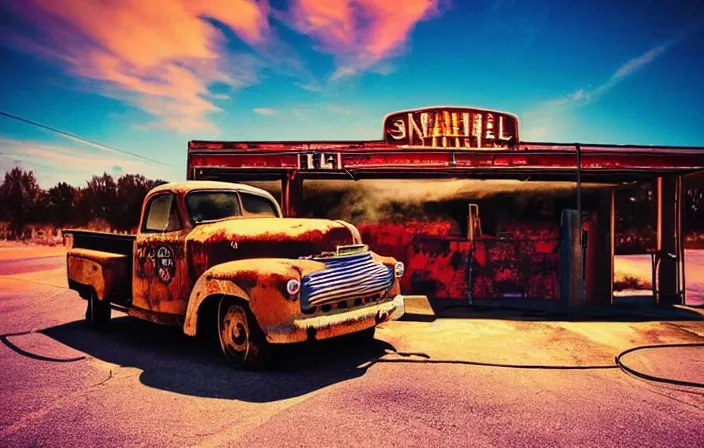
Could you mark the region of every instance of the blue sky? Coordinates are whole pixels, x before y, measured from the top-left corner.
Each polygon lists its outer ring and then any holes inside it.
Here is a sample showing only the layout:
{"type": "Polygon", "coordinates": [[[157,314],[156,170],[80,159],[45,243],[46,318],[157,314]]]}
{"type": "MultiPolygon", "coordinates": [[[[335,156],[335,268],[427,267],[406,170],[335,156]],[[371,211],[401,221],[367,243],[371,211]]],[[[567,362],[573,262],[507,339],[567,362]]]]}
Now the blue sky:
{"type": "Polygon", "coordinates": [[[409,0],[404,1],[340,0],[300,0],[278,1],[235,0],[148,2],[125,0],[106,5],[95,1],[9,0],[0,7],[0,86],[0,110],[162,162],[149,162],[71,140],[26,124],[0,117],[0,170],[20,164],[36,171],[43,188],[62,180],[77,185],[96,173],[140,173],[175,181],[185,179],[186,141],[193,139],[271,140],[298,139],[380,139],[383,115],[396,110],[434,105],[463,105],[496,109],[518,114],[522,140],[569,142],[653,144],[704,146],[704,82],[704,2],[685,1],[409,0]]]}

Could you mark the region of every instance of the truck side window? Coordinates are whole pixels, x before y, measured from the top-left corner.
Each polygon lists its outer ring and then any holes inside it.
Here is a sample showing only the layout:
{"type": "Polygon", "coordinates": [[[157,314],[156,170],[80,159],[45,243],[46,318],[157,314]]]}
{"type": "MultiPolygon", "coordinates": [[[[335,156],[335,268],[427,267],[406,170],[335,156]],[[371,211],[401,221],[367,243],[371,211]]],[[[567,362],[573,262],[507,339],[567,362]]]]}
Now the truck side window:
{"type": "Polygon", "coordinates": [[[278,217],[278,213],[276,208],[269,199],[261,196],[241,192],[240,194],[244,210],[250,215],[256,215],[264,217],[278,217]]]}
{"type": "Polygon", "coordinates": [[[165,232],[179,230],[181,226],[179,220],[173,194],[164,194],[155,197],[150,200],[147,210],[145,225],[143,230],[149,232],[165,232]]]}

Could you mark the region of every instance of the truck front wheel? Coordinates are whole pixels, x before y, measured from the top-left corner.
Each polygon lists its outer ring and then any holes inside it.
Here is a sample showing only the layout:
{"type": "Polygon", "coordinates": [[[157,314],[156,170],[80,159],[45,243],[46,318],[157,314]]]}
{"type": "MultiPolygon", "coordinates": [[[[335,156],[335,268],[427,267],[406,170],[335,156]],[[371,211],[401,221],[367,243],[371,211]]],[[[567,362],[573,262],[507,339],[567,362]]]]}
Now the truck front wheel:
{"type": "Polygon", "coordinates": [[[89,327],[96,329],[103,329],[107,327],[111,318],[111,308],[109,302],[98,300],[96,292],[91,290],[88,300],[85,316],[86,322],[89,327]]]}
{"type": "Polygon", "coordinates": [[[262,368],[266,366],[270,358],[271,347],[262,331],[259,327],[249,307],[245,303],[225,297],[220,300],[218,311],[218,329],[220,344],[226,359],[231,365],[238,369],[251,370],[262,368]]]}

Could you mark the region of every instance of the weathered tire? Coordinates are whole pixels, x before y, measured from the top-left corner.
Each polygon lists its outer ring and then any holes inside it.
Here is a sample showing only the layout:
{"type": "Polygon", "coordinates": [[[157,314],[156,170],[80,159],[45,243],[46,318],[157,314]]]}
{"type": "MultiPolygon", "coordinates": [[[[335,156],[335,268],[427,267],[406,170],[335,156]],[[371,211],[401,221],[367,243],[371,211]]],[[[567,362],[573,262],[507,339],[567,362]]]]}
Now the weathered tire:
{"type": "Polygon", "coordinates": [[[95,291],[91,291],[88,300],[85,316],[86,323],[90,328],[97,329],[104,329],[108,327],[111,319],[111,308],[108,302],[98,300],[95,291]]]}
{"type": "Polygon", "coordinates": [[[255,370],[262,369],[268,366],[270,361],[272,348],[261,329],[258,325],[249,307],[245,302],[226,297],[220,300],[218,308],[218,332],[221,349],[228,363],[236,369],[245,370],[255,370]]]}

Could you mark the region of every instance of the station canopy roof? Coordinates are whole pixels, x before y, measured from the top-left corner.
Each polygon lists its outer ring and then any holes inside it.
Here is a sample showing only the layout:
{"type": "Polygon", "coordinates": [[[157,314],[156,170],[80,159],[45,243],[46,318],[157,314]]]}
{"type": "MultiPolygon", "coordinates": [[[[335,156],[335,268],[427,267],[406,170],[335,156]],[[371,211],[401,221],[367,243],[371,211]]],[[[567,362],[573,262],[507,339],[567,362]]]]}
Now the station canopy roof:
{"type": "Polygon", "coordinates": [[[518,118],[511,114],[483,109],[452,107],[433,107],[398,112],[387,115],[383,121],[383,139],[371,141],[271,141],[230,142],[222,141],[190,141],[188,147],[188,179],[246,180],[275,180],[293,172],[305,179],[436,178],[511,179],[549,181],[575,181],[578,169],[582,182],[623,183],[650,179],[660,176],[704,172],[704,147],[655,146],[522,142],[519,137],[518,118]]]}

